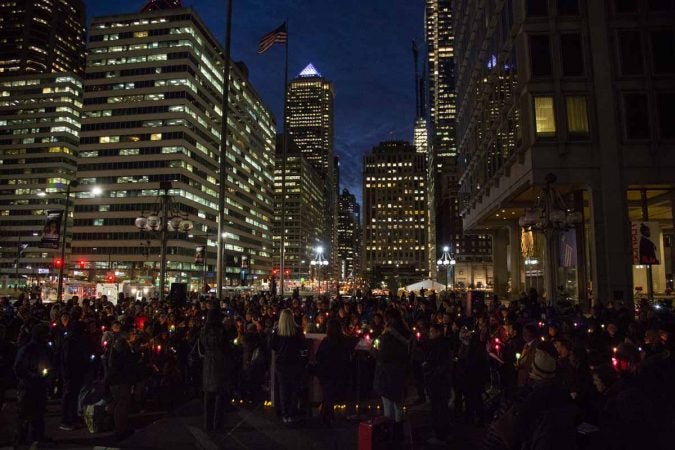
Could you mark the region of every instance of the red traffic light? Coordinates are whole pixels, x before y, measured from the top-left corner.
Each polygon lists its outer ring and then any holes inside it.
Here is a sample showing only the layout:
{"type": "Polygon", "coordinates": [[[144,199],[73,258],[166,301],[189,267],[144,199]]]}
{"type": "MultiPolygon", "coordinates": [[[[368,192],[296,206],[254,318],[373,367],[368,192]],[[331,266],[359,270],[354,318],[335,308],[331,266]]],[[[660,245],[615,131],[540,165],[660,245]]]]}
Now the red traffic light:
{"type": "Polygon", "coordinates": [[[108,274],[106,278],[106,281],[109,283],[114,283],[115,281],[115,275],[113,274],[108,274]]]}
{"type": "Polygon", "coordinates": [[[80,269],[85,269],[86,265],[86,261],[84,260],[79,260],[78,263],[80,269]]]}
{"type": "Polygon", "coordinates": [[[55,258],[53,263],[55,268],[59,268],[63,267],[63,259],[59,258],[55,258]]]}
{"type": "Polygon", "coordinates": [[[286,269],[284,273],[285,273],[286,276],[289,276],[290,274],[290,270],[286,269]]]}
{"type": "Polygon", "coordinates": [[[278,269],[273,269],[272,271],[272,275],[275,276],[278,274],[278,269]]]}

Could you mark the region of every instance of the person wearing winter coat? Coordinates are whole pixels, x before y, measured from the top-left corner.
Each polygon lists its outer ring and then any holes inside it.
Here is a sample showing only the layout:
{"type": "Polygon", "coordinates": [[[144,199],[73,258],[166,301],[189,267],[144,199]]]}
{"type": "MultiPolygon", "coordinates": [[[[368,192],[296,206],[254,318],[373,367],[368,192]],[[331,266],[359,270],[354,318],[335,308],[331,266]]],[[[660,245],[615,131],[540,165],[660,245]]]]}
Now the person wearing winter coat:
{"type": "Polygon", "coordinates": [[[7,338],[7,330],[4,324],[0,324],[0,411],[2,411],[5,399],[5,391],[11,387],[13,378],[12,373],[13,364],[15,360],[16,350],[15,346],[7,338]]]}
{"type": "Polygon", "coordinates": [[[451,390],[451,355],[451,344],[449,338],[443,336],[443,326],[439,324],[431,324],[429,332],[429,339],[424,360],[422,364],[424,375],[426,390],[431,403],[432,424],[434,435],[427,443],[434,445],[442,444],[447,437],[449,424],[448,419],[450,415],[448,406],[451,390]]]}
{"type": "Polygon", "coordinates": [[[139,370],[138,354],[133,352],[132,346],[136,339],[136,334],[134,330],[121,332],[113,347],[108,363],[108,369],[106,381],[112,395],[111,409],[113,413],[115,435],[119,439],[123,438],[130,433],[128,421],[131,404],[131,389],[137,378],[139,370]]]}
{"type": "Polygon", "coordinates": [[[273,333],[270,340],[270,347],[275,353],[275,375],[278,382],[282,420],[287,425],[293,424],[295,420],[297,404],[305,367],[306,343],[303,334],[294,322],[293,315],[290,309],[285,309],[280,313],[278,327],[273,333]]]}
{"type": "Polygon", "coordinates": [[[202,389],[204,393],[204,427],[207,432],[216,431],[222,428],[226,403],[227,392],[231,384],[230,374],[232,369],[231,356],[231,343],[230,336],[223,324],[220,310],[213,308],[208,310],[206,323],[200,335],[198,345],[203,356],[202,371],[202,389]]]}
{"type": "Polygon", "coordinates": [[[458,361],[456,367],[457,376],[459,379],[461,391],[466,403],[465,418],[465,423],[471,423],[476,420],[480,426],[485,419],[484,414],[484,404],[482,395],[485,389],[485,385],[489,378],[489,365],[487,353],[485,346],[480,340],[479,334],[471,331],[464,327],[460,332],[460,337],[462,344],[458,352],[458,361]]]}
{"type": "Polygon", "coordinates": [[[77,399],[84,382],[86,372],[89,367],[90,358],[92,351],[87,340],[84,329],[84,323],[73,317],[66,335],[63,340],[60,362],[61,368],[61,374],[63,381],[62,416],[60,429],[68,431],[74,429],[74,424],[77,419],[77,399]]]}
{"type": "Polygon", "coordinates": [[[32,442],[53,442],[45,437],[45,417],[47,402],[47,392],[50,378],[53,372],[52,356],[48,343],[50,328],[44,324],[36,324],[31,331],[31,340],[18,351],[14,365],[14,370],[17,380],[17,409],[18,417],[17,444],[20,445],[26,441],[30,429],[32,442]]]}
{"type": "Polygon", "coordinates": [[[492,424],[486,434],[482,449],[573,450],[577,448],[575,419],[577,414],[577,409],[567,389],[563,387],[557,378],[555,357],[538,347],[534,352],[530,374],[531,382],[519,390],[511,399],[507,399],[497,419],[492,424]]]}
{"type": "Polygon", "coordinates": [[[381,336],[373,342],[376,365],[374,380],[374,390],[382,397],[384,415],[393,421],[392,434],[392,440],[399,441],[403,438],[402,409],[402,403],[404,399],[404,391],[406,384],[406,376],[410,363],[410,344],[411,334],[401,315],[400,311],[393,309],[388,309],[385,313],[385,329],[381,336]]]}
{"type": "Polygon", "coordinates": [[[267,364],[267,351],[264,337],[258,331],[256,324],[248,323],[246,332],[242,337],[242,370],[241,389],[242,395],[246,400],[257,401],[260,393],[260,386],[262,385],[267,364]]]}
{"type": "Polygon", "coordinates": [[[322,394],[321,414],[321,418],[324,425],[329,426],[333,418],[333,406],[336,400],[342,394],[342,390],[349,375],[350,361],[350,347],[348,341],[343,333],[341,324],[338,320],[332,319],[327,322],[326,335],[319,346],[316,356],[316,374],[320,382],[322,394]]]}

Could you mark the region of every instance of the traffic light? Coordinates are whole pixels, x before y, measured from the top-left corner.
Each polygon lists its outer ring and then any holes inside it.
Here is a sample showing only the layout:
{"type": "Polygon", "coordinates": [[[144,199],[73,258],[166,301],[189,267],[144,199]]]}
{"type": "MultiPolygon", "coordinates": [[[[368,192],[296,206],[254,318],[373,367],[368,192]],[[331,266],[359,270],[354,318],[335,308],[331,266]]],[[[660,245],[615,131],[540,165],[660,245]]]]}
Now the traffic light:
{"type": "Polygon", "coordinates": [[[86,261],[84,260],[79,260],[78,263],[80,269],[85,269],[86,267],[86,261]]]}
{"type": "Polygon", "coordinates": [[[108,273],[106,277],[106,281],[109,283],[114,283],[115,281],[115,275],[112,273],[108,273]]]}
{"type": "Polygon", "coordinates": [[[284,272],[287,277],[290,276],[290,270],[288,269],[287,268],[284,272]]]}
{"type": "Polygon", "coordinates": [[[277,270],[276,268],[272,270],[272,276],[275,277],[278,275],[278,268],[277,270]]]}
{"type": "Polygon", "coordinates": [[[63,267],[64,261],[63,263],[63,259],[59,258],[55,258],[53,263],[54,267],[55,268],[59,269],[63,267]]]}

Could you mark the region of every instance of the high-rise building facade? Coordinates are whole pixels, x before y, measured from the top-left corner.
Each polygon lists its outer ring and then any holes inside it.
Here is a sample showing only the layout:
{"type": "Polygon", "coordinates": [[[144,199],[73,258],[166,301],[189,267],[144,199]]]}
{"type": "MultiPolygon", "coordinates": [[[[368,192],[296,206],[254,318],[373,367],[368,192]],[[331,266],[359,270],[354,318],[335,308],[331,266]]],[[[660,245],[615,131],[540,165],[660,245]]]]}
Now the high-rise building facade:
{"type": "Polygon", "coordinates": [[[71,72],[81,76],[84,71],[86,38],[86,16],[84,2],[80,0],[12,0],[0,2],[0,71],[0,75],[31,73],[71,72]]]}
{"type": "MultiPolygon", "coordinates": [[[[491,238],[488,234],[464,231],[459,205],[459,180],[460,176],[457,160],[456,122],[455,62],[453,11],[455,0],[426,0],[425,16],[428,72],[430,133],[430,149],[429,153],[430,179],[429,188],[434,190],[430,195],[434,216],[432,224],[435,235],[430,243],[436,246],[430,260],[435,261],[441,254],[443,247],[450,247],[453,255],[457,262],[455,281],[457,286],[466,288],[479,286],[484,287],[492,283],[491,268],[492,252],[490,244],[491,238]]],[[[446,276],[444,271],[439,271],[440,276],[446,276]]]]}
{"type": "MultiPolygon", "coordinates": [[[[82,184],[100,186],[104,194],[95,200],[81,196],[75,204],[73,258],[85,260],[99,275],[113,269],[120,278],[156,277],[160,250],[160,237],[150,232],[140,232],[134,225],[135,218],[157,211],[160,182],[171,182],[170,196],[176,210],[195,224],[190,234],[169,233],[168,281],[188,282],[193,290],[202,280],[215,281],[218,198],[218,169],[220,153],[223,79],[223,49],[192,9],[167,7],[141,13],[96,18],[92,20],[85,83],[84,108],[77,176],[82,184]],[[195,250],[205,246],[206,263],[195,261],[195,250]]],[[[273,118],[249,82],[244,65],[233,64],[230,76],[229,122],[226,150],[226,214],[224,256],[225,285],[243,284],[240,276],[243,258],[249,265],[248,282],[267,277],[272,265],[273,185],[275,125],[273,118]]]]}
{"type": "Polygon", "coordinates": [[[338,238],[339,274],[341,280],[355,280],[360,278],[361,262],[361,213],[360,206],[354,194],[350,193],[347,189],[344,188],[338,199],[338,238]]]}
{"type": "Polygon", "coordinates": [[[452,15],[452,0],[426,0],[426,38],[428,57],[429,85],[430,97],[430,116],[432,128],[432,140],[437,167],[442,170],[446,165],[452,164],[452,157],[456,156],[455,127],[455,87],[453,30],[452,15]]]}
{"type": "Polygon", "coordinates": [[[390,289],[395,291],[400,287],[428,277],[429,272],[428,243],[427,176],[426,155],[417,152],[415,147],[408,142],[392,141],[381,143],[373,149],[371,153],[364,156],[363,191],[364,207],[363,222],[364,276],[373,288],[378,287],[383,283],[390,289]]]}
{"type": "Polygon", "coordinates": [[[0,177],[0,201],[2,213],[0,219],[0,285],[15,285],[20,276],[22,286],[49,278],[55,274],[52,262],[56,249],[41,249],[39,245],[48,212],[62,212],[65,208],[65,193],[68,183],[75,177],[82,105],[82,81],[79,77],[83,72],[85,61],[85,12],[83,3],[78,0],[16,0],[0,3],[0,160],[2,173],[0,177]]]}
{"type": "Polygon", "coordinates": [[[486,4],[469,0],[456,0],[454,20],[458,103],[458,146],[463,173],[461,179],[462,211],[467,229],[482,232],[490,230],[494,233],[495,285],[502,293],[509,287],[514,294],[534,286],[551,301],[556,295],[578,299],[583,303],[632,300],[635,292],[653,290],[658,294],[671,288],[675,252],[672,252],[675,154],[674,111],[675,52],[674,5],[670,2],[614,1],[545,1],[509,0],[485,9],[486,4]],[[581,213],[582,222],[572,229],[545,240],[542,234],[528,232],[519,227],[518,218],[535,206],[544,186],[556,177],[554,185],[568,209],[581,213]],[[647,224],[646,238],[652,240],[656,263],[643,264],[633,244],[639,240],[643,222],[647,224]]]}
{"type": "Polygon", "coordinates": [[[289,83],[287,95],[286,120],[289,137],[323,177],[333,176],[334,126],[334,94],[332,84],[316,70],[310,63],[298,76],[289,83]]]}
{"type": "Polygon", "coordinates": [[[303,155],[310,161],[324,181],[324,191],[325,219],[322,236],[322,242],[327,259],[331,262],[331,268],[336,269],[337,255],[335,251],[337,243],[337,199],[338,189],[334,153],[334,94],[331,82],[321,75],[311,63],[300,72],[297,77],[290,82],[287,90],[286,113],[286,125],[289,138],[303,155]]]}
{"type": "Polygon", "coordinates": [[[275,177],[274,266],[279,269],[280,253],[280,242],[282,226],[282,208],[285,208],[284,226],[285,232],[284,246],[285,250],[284,266],[286,287],[290,287],[310,278],[310,263],[314,256],[316,247],[322,244],[324,220],[324,181],[306,157],[291,142],[284,163],[282,162],[283,154],[283,139],[281,134],[277,140],[277,163],[275,167],[275,177]],[[282,203],[282,196],[285,191],[286,201],[282,203]]]}
{"type": "Polygon", "coordinates": [[[55,74],[0,76],[0,211],[0,285],[15,286],[17,276],[24,278],[20,285],[35,284],[39,279],[46,280],[52,273],[52,257],[57,254],[57,250],[40,248],[40,242],[48,211],[64,211],[66,186],[76,176],[83,85],[81,79],[71,74],[55,74]]]}

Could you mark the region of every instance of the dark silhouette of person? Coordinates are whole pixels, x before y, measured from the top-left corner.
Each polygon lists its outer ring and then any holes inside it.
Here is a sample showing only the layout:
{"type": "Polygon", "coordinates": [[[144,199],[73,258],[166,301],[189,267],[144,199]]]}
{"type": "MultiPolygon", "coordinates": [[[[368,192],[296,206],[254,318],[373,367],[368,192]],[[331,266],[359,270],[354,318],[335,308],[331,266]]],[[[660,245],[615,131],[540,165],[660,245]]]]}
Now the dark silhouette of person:
{"type": "Polygon", "coordinates": [[[655,264],[661,264],[657,258],[656,246],[650,238],[650,229],[644,222],[640,226],[640,231],[641,237],[639,245],[639,258],[640,264],[652,265],[655,264]]]}

